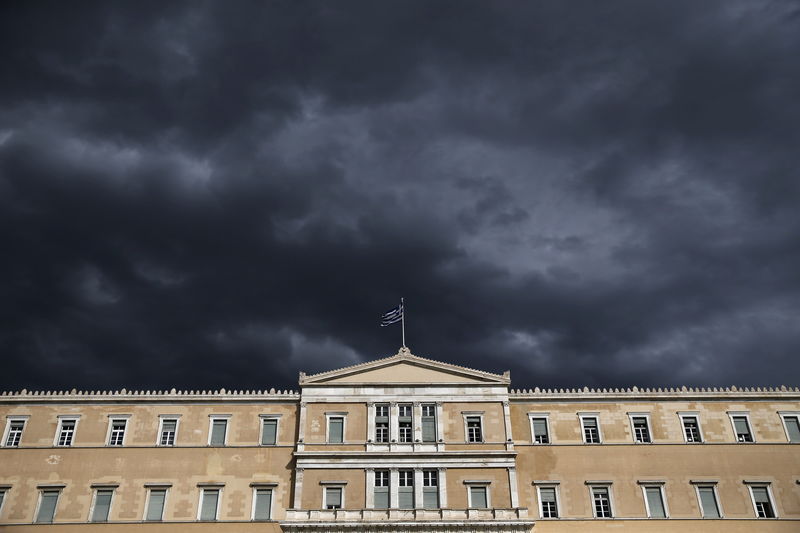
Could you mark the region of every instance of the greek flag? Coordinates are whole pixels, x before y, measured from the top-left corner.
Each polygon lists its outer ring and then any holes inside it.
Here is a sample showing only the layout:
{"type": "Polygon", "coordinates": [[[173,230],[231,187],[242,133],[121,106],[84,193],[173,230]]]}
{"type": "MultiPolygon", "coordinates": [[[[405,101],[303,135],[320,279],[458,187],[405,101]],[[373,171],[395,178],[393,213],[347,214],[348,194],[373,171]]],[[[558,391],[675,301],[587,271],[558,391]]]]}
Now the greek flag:
{"type": "Polygon", "coordinates": [[[403,304],[401,301],[401,304],[382,315],[381,320],[381,326],[387,326],[402,320],[403,318],[403,304]]]}

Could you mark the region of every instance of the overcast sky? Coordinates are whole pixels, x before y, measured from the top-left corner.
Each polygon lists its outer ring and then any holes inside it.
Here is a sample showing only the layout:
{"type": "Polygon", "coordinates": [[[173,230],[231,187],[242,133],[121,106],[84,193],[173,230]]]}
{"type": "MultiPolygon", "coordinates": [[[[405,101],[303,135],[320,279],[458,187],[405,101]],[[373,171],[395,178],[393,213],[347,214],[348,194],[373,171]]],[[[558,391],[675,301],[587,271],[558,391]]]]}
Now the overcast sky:
{"type": "Polygon", "coordinates": [[[0,389],[296,387],[298,371],[317,372],[395,354],[401,344],[400,325],[379,328],[379,316],[405,298],[407,345],[418,355],[495,372],[511,369],[513,387],[731,385],[798,385],[800,363],[800,3],[788,1],[370,1],[360,2],[7,2],[0,10],[0,389]]]}

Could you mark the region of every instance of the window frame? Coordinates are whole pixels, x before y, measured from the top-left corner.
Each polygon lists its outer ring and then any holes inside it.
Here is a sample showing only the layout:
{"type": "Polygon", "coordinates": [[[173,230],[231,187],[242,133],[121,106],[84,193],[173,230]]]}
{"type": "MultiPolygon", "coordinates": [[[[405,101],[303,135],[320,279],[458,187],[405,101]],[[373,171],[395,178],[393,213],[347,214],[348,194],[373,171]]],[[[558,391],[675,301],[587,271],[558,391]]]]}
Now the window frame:
{"type": "Polygon", "coordinates": [[[269,447],[279,446],[280,424],[280,420],[283,414],[259,414],[259,446],[269,447]],[[264,425],[267,420],[275,420],[275,442],[271,444],[263,444],[263,435],[264,425]]]}
{"type": "Polygon", "coordinates": [[[111,447],[115,448],[120,447],[124,447],[129,432],[128,429],[128,421],[131,417],[131,414],[108,414],[108,425],[105,443],[105,447],[111,447]],[[125,427],[122,434],[122,440],[121,444],[111,444],[111,438],[113,431],[114,422],[125,420],[125,427]]]}
{"type": "Polygon", "coordinates": [[[196,521],[205,522],[214,522],[219,521],[219,511],[221,507],[224,485],[199,485],[200,491],[196,521]],[[204,496],[207,491],[218,491],[218,495],[216,504],[215,513],[213,520],[202,520],[201,517],[203,506],[203,502],[204,496]]]}
{"type": "Polygon", "coordinates": [[[629,418],[632,438],[635,444],[651,444],[655,442],[652,429],[653,427],[651,421],[649,412],[627,412],[629,418]],[[648,441],[641,441],[637,440],[636,431],[634,420],[636,418],[644,418],[647,425],[648,441]]]}
{"type": "Polygon", "coordinates": [[[438,468],[421,468],[422,492],[422,502],[416,503],[415,501],[415,505],[420,505],[424,509],[441,509],[441,494],[440,473],[438,468]],[[425,507],[425,494],[436,494],[436,507],[425,507]],[[433,481],[435,481],[434,485],[428,484],[433,481]],[[426,493],[426,489],[436,489],[434,490],[428,490],[426,493]]]}
{"type": "Polygon", "coordinates": [[[468,509],[492,509],[491,496],[491,480],[465,480],[464,483],[467,488],[467,495],[468,509]],[[486,507],[475,507],[473,504],[472,488],[484,488],[486,497],[486,507]]]}
{"type": "Polygon", "coordinates": [[[77,429],[81,415],[57,415],[57,425],[53,443],[53,447],[62,448],[73,447],[77,433],[77,429]],[[74,426],[69,444],[60,445],[59,443],[62,431],[63,431],[63,422],[70,421],[74,422],[74,426]]]}
{"type": "Polygon", "coordinates": [[[756,519],[763,520],[772,520],[779,519],[779,513],[776,504],[776,500],[772,491],[771,482],[761,481],[744,481],[744,484],[747,485],[750,496],[752,507],[754,511],[756,519]],[[755,497],[753,491],[755,487],[760,488],[765,488],[774,517],[760,517],[758,514],[758,509],[755,501],[755,497]]]}
{"type": "Polygon", "coordinates": [[[392,426],[392,413],[391,404],[386,402],[379,402],[374,404],[373,420],[374,428],[372,438],[374,443],[382,445],[387,445],[391,442],[392,434],[391,428],[392,426]],[[378,424],[385,424],[386,436],[385,434],[385,439],[378,440],[378,424]],[[379,409],[383,409],[384,407],[386,411],[386,415],[379,414],[379,409]],[[385,421],[378,422],[378,418],[385,418],[385,421]]]}
{"type": "Polygon", "coordinates": [[[536,488],[537,503],[539,514],[539,518],[545,520],[556,520],[561,518],[561,506],[559,490],[560,481],[535,481],[534,484],[536,488]],[[543,503],[541,495],[541,489],[553,489],[554,493],[556,508],[556,517],[545,517],[543,510],[543,503]]]}
{"type": "Polygon", "coordinates": [[[171,484],[145,484],[146,494],[143,516],[142,517],[142,522],[164,522],[164,515],[166,510],[171,484]],[[161,510],[161,514],[159,520],[147,520],[151,499],[152,491],[164,491],[164,502],[161,510]]]}
{"type": "Polygon", "coordinates": [[[207,442],[207,446],[212,447],[227,447],[228,443],[230,424],[232,418],[232,414],[209,414],[209,420],[207,442]],[[213,428],[215,420],[224,420],[226,421],[224,437],[222,445],[218,445],[212,444],[213,428]]]}
{"type": "Polygon", "coordinates": [[[589,491],[590,500],[593,516],[596,519],[614,519],[616,516],[615,504],[613,494],[611,482],[588,482],[587,484],[589,491]],[[595,505],[594,492],[595,489],[600,489],[602,488],[606,489],[609,503],[609,512],[610,516],[597,516],[597,510],[595,505]]]}
{"type": "Polygon", "coordinates": [[[689,444],[700,444],[705,443],[705,437],[703,433],[699,412],[695,411],[681,411],[677,413],[680,420],[684,443],[689,444]],[[685,418],[694,418],[696,422],[700,441],[689,441],[686,433],[685,418]]]}
{"type": "Polygon", "coordinates": [[[465,444],[478,444],[487,443],[484,428],[484,417],[485,411],[462,411],[463,422],[464,426],[465,444]],[[474,441],[469,440],[470,436],[469,434],[468,419],[471,418],[478,418],[480,425],[480,440],[474,441]]]}
{"type": "Polygon", "coordinates": [[[691,481],[692,485],[694,486],[700,512],[702,518],[710,520],[722,519],[725,517],[717,488],[717,481],[691,481]],[[700,489],[704,488],[711,488],[712,490],[719,517],[708,517],[705,515],[705,511],[700,493],[700,489]]]}
{"type": "Polygon", "coordinates": [[[325,444],[347,444],[346,432],[347,426],[347,416],[348,412],[340,411],[338,412],[325,412],[326,421],[325,428],[325,444]],[[330,442],[330,420],[333,418],[342,418],[342,442],[330,442]]]}
{"type": "Polygon", "coordinates": [[[159,417],[159,426],[156,438],[156,446],[161,447],[173,447],[177,446],[177,440],[179,429],[181,415],[179,414],[176,415],[172,414],[160,414],[159,417]],[[172,444],[162,444],[163,428],[165,420],[175,420],[176,424],[174,433],[173,442],[172,444]]]}
{"type": "Polygon", "coordinates": [[[581,429],[581,435],[583,444],[596,445],[603,444],[603,437],[601,428],[600,417],[600,412],[586,412],[584,413],[578,413],[581,429]],[[586,428],[584,420],[587,418],[593,418],[596,422],[596,426],[598,437],[598,442],[588,442],[586,438],[586,428]]]}
{"type": "Polygon", "coordinates": [[[733,434],[734,442],[738,444],[752,444],[757,442],[753,424],[751,423],[749,411],[728,411],[727,413],[729,417],[733,434]],[[751,439],[750,441],[739,440],[735,422],[735,418],[741,417],[746,418],[745,419],[751,439]]]}
{"type": "Polygon", "coordinates": [[[549,413],[535,412],[530,412],[528,413],[531,441],[532,445],[547,445],[552,444],[552,440],[549,421],[549,413]],[[546,442],[537,442],[534,427],[534,419],[543,419],[545,423],[545,436],[547,440],[546,442]]]}
{"type": "Polygon", "coordinates": [[[33,524],[50,524],[55,523],[55,519],[57,514],[58,506],[64,487],[65,486],[56,486],[46,487],[41,486],[37,487],[39,494],[33,518],[33,524]],[[57,494],[53,510],[53,515],[49,521],[42,521],[38,520],[45,492],[56,492],[57,494]]]}
{"type": "Polygon", "coordinates": [[[372,491],[372,509],[390,509],[392,504],[391,499],[391,482],[392,478],[391,473],[391,469],[383,468],[377,468],[373,470],[371,479],[372,481],[370,490],[372,491]],[[385,492],[387,496],[387,507],[377,507],[375,504],[375,496],[377,493],[377,488],[386,489],[385,492]],[[386,484],[378,485],[378,477],[379,473],[382,478],[384,473],[386,478],[386,484]]]}
{"type": "Polygon", "coordinates": [[[24,434],[30,415],[9,415],[5,418],[7,419],[5,430],[2,437],[2,441],[0,441],[0,447],[9,448],[19,448],[21,445],[21,440],[24,434]],[[17,423],[22,421],[22,428],[19,435],[19,441],[14,445],[8,445],[8,440],[10,436],[12,424],[17,423]]]}
{"type": "Polygon", "coordinates": [[[639,481],[645,505],[646,514],[648,519],[670,519],[670,514],[667,502],[665,487],[665,481],[658,481],[642,480],[644,481],[639,481]],[[664,517],[656,517],[652,516],[652,511],[649,505],[649,501],[647,497],[647,488],[654,488],[658,489],[661,502],[664,512],[664,517]]]}
{"type": "Polygon", "coordinates": [[[795,418],[800,426],[800,411],[779,411],[778,414],[780,416],[785,433],[787,441],[787,443],[794,444],[800,443],[800,440],[795,441],[791,440],[791,438],[787,424],[786,418],[795,418]]]}
{"type": "Polygon", "coordinates": [[[93,491],[92,499],[87,520],[88,523],[108,523],[110,520],[112,507],[115,500],[116,490],[119,485],[104,485],[101,484],[97,485],[92,485],[91,488],[93,491]],[[109,502],[108,513],[105,520],[94,520],[94,514],[99,494],[102,491],[107,491],[111,492],[111,497],[109,502]]]}
{"type": "Polygon", "coordinates": [[[3,510],[7,499],[12,487],[11,485],[0,485],[0,517],[2,517],[3,510]]]}
{"type": "Polygon", "coordinates": [[[439,418],[438,413],[438,405],[434,402],[422,402],[420,408],[420,439],[422,443],[435,443],[439,440],[438,427],[438,422],[439,418]],[[426,419],[432,419],[434,436],[433,440],[425,440],[424,435],[424,427],[426,419]],[[432,408],[433,415],[424,415],[426,408],[432,408]]]}
{"type": "Polygon", "coordinates": [[[274,510],[276,489],[278,485],[277,483],[251,483],[252,493],[251,516],[250,520],[254,522],[265,522],[274,521],[274,510]],[[257,495],[259,490],[270,490],[271,494],[270,496],[269,517],[265,519],[257,519],[255,516],[257,495]]]}
{"type": "Polygon", "coordinates": [[[322,486],[322,510],[341,510],[345,509],[346,486],[348,482],[342,481],[335,481],[331,482],[319,482],[322,486]],[[328,489],[332,488],[336,488],[340,489],[340,507],[329,509],[327,500],[328,498],[328,489]]]}

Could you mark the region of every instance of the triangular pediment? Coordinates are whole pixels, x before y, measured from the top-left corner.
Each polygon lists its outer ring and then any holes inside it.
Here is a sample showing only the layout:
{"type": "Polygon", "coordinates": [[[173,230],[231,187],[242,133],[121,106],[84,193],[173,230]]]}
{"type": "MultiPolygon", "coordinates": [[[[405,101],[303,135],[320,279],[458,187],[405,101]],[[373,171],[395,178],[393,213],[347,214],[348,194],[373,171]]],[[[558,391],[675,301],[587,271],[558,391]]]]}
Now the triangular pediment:
{"type": "Polygon", "coordinates": [[[490,373],[449,364],[413,355],[407,348],[402,348],[396,355],[353,366],[308,376],[300,374],[300,386],[312,385],[391,384],[424,385],[439,384],[483,385],[498,385],[509,386],[510,378],[508,371],[504,375],[490,373]]]}

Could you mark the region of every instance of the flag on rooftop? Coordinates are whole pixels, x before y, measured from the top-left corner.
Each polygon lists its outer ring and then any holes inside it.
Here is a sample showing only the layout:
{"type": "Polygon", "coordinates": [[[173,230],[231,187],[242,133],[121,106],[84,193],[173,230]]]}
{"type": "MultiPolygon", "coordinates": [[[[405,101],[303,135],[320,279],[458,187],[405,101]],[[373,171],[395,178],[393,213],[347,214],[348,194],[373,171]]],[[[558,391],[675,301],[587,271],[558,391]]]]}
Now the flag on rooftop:
{"type": "Polygon", "coordinates": [[[387,326],[402,320],[403,318],[403,305],[402,300],[400,305],[388,311],[382,315],[381,320],[381,326],[387,326]]]}

